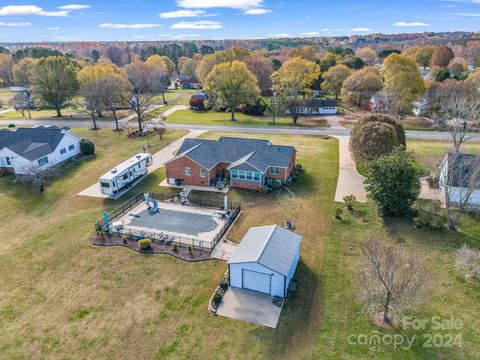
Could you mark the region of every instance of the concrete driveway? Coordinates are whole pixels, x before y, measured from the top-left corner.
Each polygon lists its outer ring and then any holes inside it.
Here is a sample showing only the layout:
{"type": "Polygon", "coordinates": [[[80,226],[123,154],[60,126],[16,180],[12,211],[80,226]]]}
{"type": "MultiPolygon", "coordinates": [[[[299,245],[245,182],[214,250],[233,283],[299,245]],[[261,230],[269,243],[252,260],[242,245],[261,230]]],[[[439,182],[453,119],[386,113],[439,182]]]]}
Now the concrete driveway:
{"type": "Polygon", "coordinates": [[[218,315],[259,325],[272,328],[276,328],[282,309],[272,303],[272,296],[254,291],[229,287],[226,292],[220,305],[217,311],[218,315]]]}
{"type": "MultiPolygon", "coordinates": [[[[182,137],[171,143],[156,153],[152,155],[153,160],[153,164],[149,168],[149,172],[152,172],[164,166],[165,162],[169,160],[173,155],[174,152],[179,149],[181,145],[186,138],[196,138],[206,131],[200,130],[193,130],[186,135],[182,137]]],[[[125,192],[131,189],[127,189],[113,196],[108,196],[101,193],[100,188],[98,182],[97,182],[81,192],[77,195],[90,197],[105,198],[115,200],[122,196],[125,192]]],[[[137,185],[144,177],[135,182],[133,186],[137,185]]]]}

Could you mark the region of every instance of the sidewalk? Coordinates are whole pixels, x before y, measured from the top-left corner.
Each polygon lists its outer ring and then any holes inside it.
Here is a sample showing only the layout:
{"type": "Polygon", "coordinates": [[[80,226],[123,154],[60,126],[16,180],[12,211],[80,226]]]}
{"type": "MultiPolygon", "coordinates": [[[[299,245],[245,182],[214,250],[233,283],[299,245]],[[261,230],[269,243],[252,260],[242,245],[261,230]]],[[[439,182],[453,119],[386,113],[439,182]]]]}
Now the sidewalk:
{"type": "MultiPolygon", "coordinates": [[[[150,173],[164,166],[164,163],[170,159],[175,151],[178,150],[181,145],[186,138],[196,138],[206,131],[200,130],[193,130],[186,135],[182,137],[171,143],[156,153],[152,155],[153,160],[153,164],[149,168],[150,173]]],[[[101,193],[99,184],[97,182],[81,192],[76,195],[82,196],[102,198],[115,200],[122,196],[125,192],[131,189],[131,188],[125,190],[119,193],[115,194],[115,196],[109,196],[101,193]]],[[[140,181],[135,182],[133,186],[137,185],[144,177],[138,180],[140,181]]]]}

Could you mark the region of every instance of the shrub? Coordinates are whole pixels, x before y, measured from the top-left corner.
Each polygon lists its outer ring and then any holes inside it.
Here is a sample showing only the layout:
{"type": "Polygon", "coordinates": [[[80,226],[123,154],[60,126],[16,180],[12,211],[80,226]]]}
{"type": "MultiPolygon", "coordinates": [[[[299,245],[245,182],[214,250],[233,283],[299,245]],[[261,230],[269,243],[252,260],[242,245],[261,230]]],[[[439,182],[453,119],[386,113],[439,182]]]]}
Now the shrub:
{"type": "Polygon", "coordinates": [[[268,193],[268,188],[265,186],[261,186],[258,190],[260,194],[264,194],[268,193]]]}
{"type": "Polygon", "coordinates": [[[274,190],[278,190],[281,186],[281,185],[278,181],[274,181],[272,184],[273,191],[274,190]]]}
{"type": "Polygon", "coordinates": [[[418,214],[413,220],[415,227],[426,227],[435,230],[440,230],[444,228],[444,226],[442,218],[437,214],[427,211],[420,209],[418,212],[418,214]]]}
{"type": "Polygon", "coordinates": [[[219,285],[221,289],[225,291],[228,287],[228,283],[224,278],[220,283],[219,285]]]}
{"type": "Polygon", "coordinates": [[[468,245],[464,244],[460,249],[456,251],[456,257],[455,264],[458,269],[466,272],[475,279],[480,279],[480,250],[471,249],[468,245]]]}
{"type": "Polygon", "coordinates": [[[95,154],[95,146],[93,142],[91,140],[87,139],[82,139],[80,142],[80,150],[82,154],[86,155],[86,156],[95,154]]]}
{"type": "Polygon", "coordinates": [[[213,300],[216,305],[220,304],[222,300],[222,298],[221,294],[217,293],[215,293],[213,297],[213,300]]]}
{"type": "Polygon", "coordinates": [[[10,124],[9,123],[8,128],[12,129],[10,128],[16,128],[16,125],[12,123],[13,124],[10,124]]]}
{"type": "Polygon", "coordinates": [[[103,239],[105,237],[105,233],[103,231],[99,231],[98,234],[99,237],[103,239]]]}
{"type": "Polygon", "coordinates": [[[150,248],[152,243],[153,242],[149,239],[141,239],[143,240],[139,240],[139,243],[138,241],[141,250],[145,250],[150,248]]]}
{"type": "Polygon", "coordinates": [[[126,244],[128,242],[128,238],[125,234],[123,237],[122,235],[122,242],[126,244]]]}
{"type": "Polygon", "coordinates": [[[337,207],[335,213],[335,218],[340,220],[342,219],[343,209],[341,207],[337,207]]]}
{"type": "Polygon", "coordinates": [[[406,146],[405,132],[402,124],[390,116],[379,114],[373,114],[365,117],[356,124],[352,130],[350,141],[350,148],[354,155],[356,160],[364,162],[373,160],[382,155],[388,154],[395,148],[401,145],[406,146]]]}
{"type": "Polygon", "coordinates": [[[193,249],[191,245],[188,246],[188,251],[191,253],[193,249]]]}
{"type": "Polygon", "coordinates": [[[420,192],[419,174],[413,165],[414,160],[412,155],[405,151],[403,147],[398,147],[389,154],[382,156],[375,160],[368,163],[366,171],[366,189],[371,198],[375,201],[384,215],[393,216],[403,216],[409,213],[411,207],[416,200],[420,192]]]}
{"type": "Polygon", "coordinates": [[[176,243],[174,243],[172,248],[174,252],[177,252],[178,251],[178,247],[176,243]]]}
{"type": "Polygon", "coordinates": [[[346,205],[348,210],[353,211],[357,201],[355,196],[353,195],[348,195],[343,198],[344,203],[345,201],[345,205],[346,205]]]}
{"type": "Polygon", "coordinates": [[[427,182],[429,186],[429,188],[434,189],[438,189],[439,187],[439,177],[436,175],[432,175],[427,178],[427,182]]]}

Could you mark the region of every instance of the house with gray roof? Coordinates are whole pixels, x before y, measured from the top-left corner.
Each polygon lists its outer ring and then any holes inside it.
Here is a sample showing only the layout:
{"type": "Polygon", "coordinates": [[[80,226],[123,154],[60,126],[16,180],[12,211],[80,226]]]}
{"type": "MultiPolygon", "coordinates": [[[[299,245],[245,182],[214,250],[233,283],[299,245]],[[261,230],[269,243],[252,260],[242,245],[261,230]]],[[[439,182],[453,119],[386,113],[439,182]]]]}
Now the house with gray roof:
{"type": "Polygon", "coordinates": [[[37,126],[30,128],[4,129],[0,130],[0,172],[9,172],[21,175],[26,173],[26,169],[32,166],[37,166],[43,168],[47,168],[56,165],[80,154],[80,138],[70,133],[69,128],[59,128],[55,126],[48,127],[44,126],[37,126]]]}
{"type": "Polygon", "coordinates": [[[274,182],[281,184],[287,182],[296,164],[296,151],[294,147],[274,145],[268,140],[225,137],[220,137],[219,140],[186,139],[174,157],[165,163],[168,183],[172,185],[209,186],[213,186],[219,182],[227,180],[232,187],[255,190],[265,185],[270,185],[274,182]]]}
{"type": "Polygon", "coordinates": [[[228,260],[229,274],[229,285],[232,287],[256,291],[274,296],[278,296],[282,298],[286,297],[289,285],[295,273],[300,256],[300,245],[302,237],[295,233],[282,228],[277,225],[263,226],[250,228],[238,246],[228,260]]]}

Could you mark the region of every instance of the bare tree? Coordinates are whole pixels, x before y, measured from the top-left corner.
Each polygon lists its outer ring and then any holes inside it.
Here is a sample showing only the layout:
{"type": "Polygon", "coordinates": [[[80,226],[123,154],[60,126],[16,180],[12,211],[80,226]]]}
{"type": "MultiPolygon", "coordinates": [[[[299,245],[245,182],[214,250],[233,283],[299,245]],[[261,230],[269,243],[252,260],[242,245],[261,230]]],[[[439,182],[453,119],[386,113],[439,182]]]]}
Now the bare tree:
{"type": "Polygon", "coordinates": [[[167,73],[163,72],[160,67],[152,66],[138,60],[126,67],[126,71],[128,79],[132,87],[132,91],[124,99],[130,106],[137,116],[138,126],[139,133],[143,133],[143,116],[148,110],[152,104],[156,93],[164,92],[166,82],[167,83],[169,78],[167,73]]]}
{"type": "Polygon", "coordinates": [[[440,184],[444,192],[447,218],[448,222],[448,228],[451,230],[456,230],[463,215],[469,208],[470,201],[475,192],[480,190],[480,155],[466,154],[458,152],[452,152],[447,155],[441,167],[440,184]]]}
{"type": "Polygon", "coordinates": [[[62,173],[58,166],[54,166],[47,168],[45,166],[41,166],[37,164],[32,163],[25,166],[24,169],[24,174],[17,175],[16,180],[38,186],[40,192],[44,192],[44,187],[48,179],[57,177],[62,173]]]}
{"type": "Polygon", "coordinates": [[[388,245],[385,241],[377,239],[373,239],[366,242],[363,247],[363,252],[361,282],[360,296],[361,300],[365,301],[370,312],[374,314],[381,312],[383,313],[383,323],[391,325],[395,317],[400,316],[403,311],[412,307],[424,297],[427,287],[427,281],[426,270],[420,256],[408,254],[398,246],[388,245]]]}
{"type": "Polygon", "coordinates": [[[456,252],[455,264],[458,269],[465,272],[473,278],[476,279],[480,279],[480,251],[470,248],[467,244],[463,244],[463,246],[459,249],[456,252]]]}

